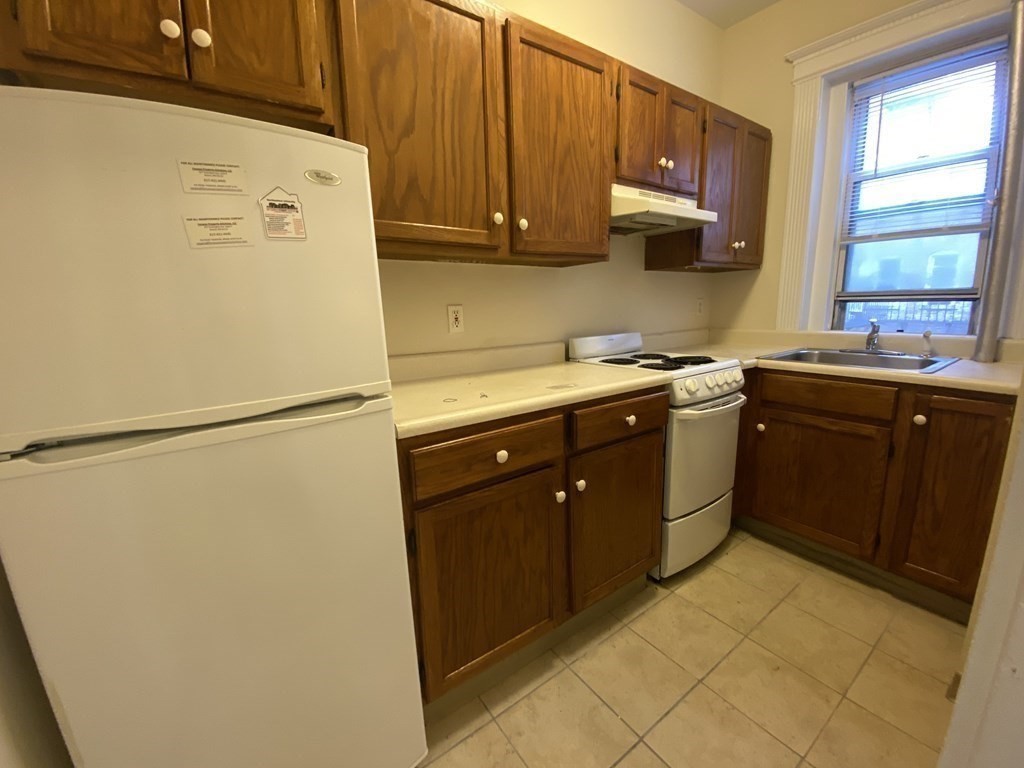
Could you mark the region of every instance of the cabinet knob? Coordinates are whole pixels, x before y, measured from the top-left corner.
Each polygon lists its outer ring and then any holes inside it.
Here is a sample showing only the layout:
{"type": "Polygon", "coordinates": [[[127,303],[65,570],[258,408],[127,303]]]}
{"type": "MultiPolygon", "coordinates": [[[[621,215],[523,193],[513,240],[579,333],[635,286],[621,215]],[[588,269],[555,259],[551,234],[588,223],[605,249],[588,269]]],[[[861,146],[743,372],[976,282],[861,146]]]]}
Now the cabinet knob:
{"type": "Polygon", "coordinates": [[[518,223],[518,226],[520,230],[524,231],[528,229],[529,223],[527,219],[521,218],[518,223]]]}
{"type": "Polygon", "coordinates": [[[556,491],[555,496],[556,502],[560,504],[564,503],[566,499],[566,493],[563,491],[556,491]]]}
{"type": "Polygon", "coordinates": [[[209,32],[200,28],[198,28],[192,31],[191,36],[192,41],[197,47],[204,48],[210,47],[212,43],[212,38],[209,32]]]}
{"type": "Polygon", "coordinates": [[[159,28],[161,33],[168,39],[176,39],[180,37],[181,31],[180,25],[171,19],[164,19],[160,21],[159,28]]]}
{"type": "Polygon", "coordinates": [[[740,241],[739,244],[739,248],[741,249],[745,248],[746,244],[745,241],[740,241]]]}
{"type": "Polygon", "coordinates": [[[580,479],[575,484],[576,488],[579,492],[583,492],[587,487],[586,480],[580,479]]]}
{"type": "Polygon", "coordinates": [[[497,225],[502,225],[504,221],[504,215],[500,212],[495,212],[493,216],[493,222],[497,225]]]}
{"type": "Polygon", "coordinates": [[[631,427],[635,425],[637,420],[635,415],[628,415],[625,419],[627,425],[631,427]]]}
{"type": "Polygon", "coordinates": [[[741,246],[739,241],[734,241],[736,242],[732,243],[730,247],[735,250],[738,250],[741,246]]]}
{"type": "Polygon", "coordinates": [[[666,166],[668,170],[672,170],[674,167],[674,161],[672,160],[668,160],[667,165],[668,166],[666,166]]]}
{"type": "Polygon", "coordinates": [[[913,417],[913,424],[920,426],[926,425],[928,420],[926,416],[918,414],[913,417]]]}
{"type": "Polygon", "coordinates": [[[502,464],[506,463],[509,457],[509,454],[507,450],[501,449],[496,454],[496,459],[497,463],[502,464]]]}
{"type": "Polygon", "coordinates": [[[762,433],[766,431],[766,425],[762,423],[758,423],[756,426],[757,431],[762,433]]]}

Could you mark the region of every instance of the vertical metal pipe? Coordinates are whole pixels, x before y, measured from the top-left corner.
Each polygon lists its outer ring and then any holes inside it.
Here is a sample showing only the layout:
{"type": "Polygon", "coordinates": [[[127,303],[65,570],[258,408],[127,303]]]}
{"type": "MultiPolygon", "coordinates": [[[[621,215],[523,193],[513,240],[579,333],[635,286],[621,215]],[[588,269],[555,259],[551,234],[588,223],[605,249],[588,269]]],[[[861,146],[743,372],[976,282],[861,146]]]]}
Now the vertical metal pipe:
{"type": "Polygon", "coordinates": [[[1000,200],[996,215],[993,240],[983,285],[979,324],[974,360],[981,362],[995,361],[1006,294],[1006,283],[1012,256],[1018,193],[1020,179],[1024,115],[1024,0],[1013,0],[1011,4],[1012,28],[1010,39],[1007,119],[1000,182],[1000,200]]]}

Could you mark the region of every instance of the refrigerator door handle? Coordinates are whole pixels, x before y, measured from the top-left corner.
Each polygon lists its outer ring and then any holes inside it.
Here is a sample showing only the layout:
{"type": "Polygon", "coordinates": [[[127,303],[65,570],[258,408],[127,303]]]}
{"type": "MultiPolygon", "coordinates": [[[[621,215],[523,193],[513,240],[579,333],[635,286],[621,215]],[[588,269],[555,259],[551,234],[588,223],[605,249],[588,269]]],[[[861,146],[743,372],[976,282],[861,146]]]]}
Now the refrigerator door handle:
{"type": "Polygon", "coordinates": [[[170,430],[112,439],[86,442],[55,447],[30,453],[19,460],[13,460],[0,465],[0,479],[65,469],[79,468],[116,461],[121,461],[237,440],[245,439],[357,417],[393,408],[390,395],[370,399],[356,399],[318,404],[232,423],[185,429],[170,430]]]}

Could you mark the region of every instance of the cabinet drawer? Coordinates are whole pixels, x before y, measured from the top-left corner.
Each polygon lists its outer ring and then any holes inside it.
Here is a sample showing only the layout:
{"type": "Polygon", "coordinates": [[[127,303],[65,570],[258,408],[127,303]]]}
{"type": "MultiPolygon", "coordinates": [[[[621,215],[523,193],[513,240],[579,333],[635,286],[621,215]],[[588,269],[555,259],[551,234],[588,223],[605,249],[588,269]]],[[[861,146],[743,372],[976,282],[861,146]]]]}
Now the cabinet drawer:
{"type": "Polygon", "coordinates": [[[841,414],[845,416],[889,421],[894,418],[898,391],[897,387],[852,383],[816,378],[792,376],[764,373],[761,378],[761,401],[841,414]]]}
{"type": "Polygon", "coordinates": [[[419,501],[482,482],[507,476],[529,467],[560,460],[563,453],[563,421],[560,415],[525,424],[493,431],[410,451],[414,497],[419,501]]]}
{"type": "Polygon", "coordinates": [[[572,411],[572,432],[573,448],[579,450],[630,437],[652,429],[664,427],[667,422],[669,397],[667,392],[650,395],[594,407],[572,411]]]}

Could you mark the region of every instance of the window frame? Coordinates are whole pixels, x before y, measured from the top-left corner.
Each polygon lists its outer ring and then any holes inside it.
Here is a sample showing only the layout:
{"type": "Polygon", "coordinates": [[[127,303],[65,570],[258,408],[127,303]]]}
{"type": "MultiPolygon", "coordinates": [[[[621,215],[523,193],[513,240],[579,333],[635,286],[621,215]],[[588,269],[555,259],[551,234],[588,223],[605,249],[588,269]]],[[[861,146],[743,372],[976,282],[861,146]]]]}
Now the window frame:
{"type": "Polygon", "coordinates": [[[861,100],[970,68],[962,66],[965,57],[990,55],[996,64],[995,91],[1002,102],[995,107],[1005,115],[1008,80],[1008,41],[1003,35],[976,44],[927,56],[855,81],[843,83],[846,93],[841,146],[841,161],[832,272],[825,317],[828,321],[827,330],[844,332],[848,304],[865,302],[971,301],[971,308],[966,335],[975,335],[982,299],[982,284],[988,261],[993,229],[998,209],[1000,164],[1005,145],[1004,119],[999,118],[998,137],[988,147],[924,163],[909,163],[869,173],[853,171],[855,148],[862,133],[866,132],[870,111],[862,110],[858,121],[854,89],[861,88],[861,100]],[[852,210],[855,184],[863,180],[882,178],[956,165],[985,159],[988,163],[983,199],[990,207],[985,223],[921,229],[907,229],[869,236],[853,237],[847,234],[852,210]],[[843,291],[850,247],[857,244],[914,239],[957,234],[979,234],[979,241],[972,287],[953,289],[901,289],[882,291],[843,291]],[[931,65],[937,65],[924,79],[913,73],[931,65]]]}

